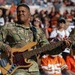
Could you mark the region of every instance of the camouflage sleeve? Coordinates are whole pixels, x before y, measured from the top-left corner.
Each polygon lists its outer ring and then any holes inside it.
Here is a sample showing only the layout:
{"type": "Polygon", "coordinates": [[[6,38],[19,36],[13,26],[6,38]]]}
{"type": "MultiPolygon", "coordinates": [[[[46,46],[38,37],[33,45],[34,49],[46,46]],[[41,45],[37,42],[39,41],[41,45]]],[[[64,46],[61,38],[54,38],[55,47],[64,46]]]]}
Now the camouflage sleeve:
{"type": "Polygon", "coordinates": [[[49,43],[44,32],[40,29],[38,27],[37,32],[37,39],[40,46],[45,46],[43,45],[49,44],[49,43]]]}
{"type": "Polygon", "coordinates": [[[3,50],[3,52],[6,46],[5,41],[7,33],[6,29],[5,28],[4,26],[2,29],[1,27],[0,34],[0,50],[3,50]]]}
{"type": "Polygon", "coordinates": [[[4,52],[6,45],[5,43],[4,45],[4,43],[0,41],[0,50],[3,50],[4,52]]]}

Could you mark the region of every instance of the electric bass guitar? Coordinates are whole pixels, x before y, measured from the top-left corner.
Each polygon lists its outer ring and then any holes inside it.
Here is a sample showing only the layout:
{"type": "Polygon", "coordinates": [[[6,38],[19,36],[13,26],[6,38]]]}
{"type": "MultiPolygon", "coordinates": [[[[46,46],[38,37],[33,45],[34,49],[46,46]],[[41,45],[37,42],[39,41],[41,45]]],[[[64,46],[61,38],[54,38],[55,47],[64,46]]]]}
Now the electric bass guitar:
{"type": "Polygon", "coordinates": [[[32,56],[37,55],[39,53],[46,52],[44,51],[49,51],[50,50],[51,51],[62,44],[62,41],[57,42],[59,43],[51,43],[37,49],[32,50],[30,49],[36,45],[36,42],[31,42],[27,44],[21,48],[12,48],[12,54],[15,56],[10,58],[10,59],[4,54],[6,53],[1,53],[0,56],[0,71],[1,71],[3,75],[12,75],[16,70],[20,68],[25,68],[23,69],[28,68],[32,65],[32,62],[28,62],[27,60],[32,56]]]}

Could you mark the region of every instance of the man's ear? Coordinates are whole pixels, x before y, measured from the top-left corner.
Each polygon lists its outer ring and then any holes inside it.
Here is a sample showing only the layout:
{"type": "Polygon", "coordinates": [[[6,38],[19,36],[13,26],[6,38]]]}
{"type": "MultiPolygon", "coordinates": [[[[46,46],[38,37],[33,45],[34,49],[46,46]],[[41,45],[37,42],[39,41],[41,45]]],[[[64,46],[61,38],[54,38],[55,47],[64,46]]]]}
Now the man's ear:
{"type": "Polygon", "coordinates": [[[29,17],[31,17],[31,13],[29,11],[28,13],[29,17]]]}
{"type": "Polygon", "coordinates": [[[29,13],[29,22],[31,18],[31,13],[29,13]]]}

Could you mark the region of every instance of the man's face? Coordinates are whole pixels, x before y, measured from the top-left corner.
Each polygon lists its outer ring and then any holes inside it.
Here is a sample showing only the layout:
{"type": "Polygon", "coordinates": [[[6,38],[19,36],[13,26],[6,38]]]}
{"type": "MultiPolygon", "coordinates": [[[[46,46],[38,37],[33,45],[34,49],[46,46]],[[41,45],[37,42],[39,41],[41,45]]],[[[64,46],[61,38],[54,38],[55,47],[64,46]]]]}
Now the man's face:
{"type": "Polygon", "coordinates": [[[25,7],[24,6],[20,6],[17,11],[18,21],[21,23],[23,23],[27,22],[30,18],[30,14],[29,10],[25,7]]]}

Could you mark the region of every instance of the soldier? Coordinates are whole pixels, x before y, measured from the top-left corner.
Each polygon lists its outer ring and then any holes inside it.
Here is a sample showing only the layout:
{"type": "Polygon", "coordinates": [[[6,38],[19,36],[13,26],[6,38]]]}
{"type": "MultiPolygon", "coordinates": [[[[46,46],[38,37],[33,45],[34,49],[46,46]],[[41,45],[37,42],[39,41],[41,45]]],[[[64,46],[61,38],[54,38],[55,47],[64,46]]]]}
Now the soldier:
{"type": "MultiPolygon", "coordinates": [[[[46,44],[50,44],[49,43],[44,34],[38,27],[38,29],[34,27],[34,26],[30,24],[30,15],[31,17],[30,13],[30,9],[26,4],[22,3],[18,5],[17,8],[17,13],[18,21],[14,23],[10,23],[6,25],[3,27],[1,32],[0,33],[0,50],[5,52],[6,53],[8,57],[13,56],[13,54],[11,52],[11,48],[13,47],[20,48],[27,44],[27,43],[35,41],[36,43],[37,41],[37,46],[42,46],[46,44]]],[[[40,75],[39,72],[39,70],[37,62],[32,58],[34,61],[32,63],[34,64],[27,69],[17,69],[16,72],[15,71],[13,75],[40,75]]]]}

